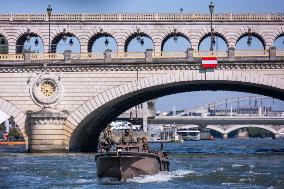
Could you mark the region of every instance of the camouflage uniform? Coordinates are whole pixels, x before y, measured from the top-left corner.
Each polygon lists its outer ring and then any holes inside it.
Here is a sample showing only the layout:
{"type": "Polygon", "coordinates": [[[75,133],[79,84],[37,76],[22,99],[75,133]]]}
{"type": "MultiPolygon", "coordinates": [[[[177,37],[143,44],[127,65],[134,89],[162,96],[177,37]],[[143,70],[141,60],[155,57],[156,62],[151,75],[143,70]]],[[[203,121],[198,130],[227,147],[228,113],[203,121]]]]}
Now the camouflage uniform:
{"type": "Polygon", "coordinates": [[[99,146],[99,151],[102,152],[110,151],[111,148],[114,143],[114,141],[111,129],[110,130],[110,126],[109,126],[104,130],[103,135],[104,136],[100,137],[99,146]]]}
{"type": "Polygon", "coordinates": [[[123,134],[124,135],[120,138],[119,143],[125,145],[131,144],[135,144],[136,143],[134,139],[131,134],[128,133],[130,132],[123,134]]]}
{"type": "Polygon", "coordinates": [[[149,145],[147,143],[147,138],[145,137],[142,138],[143,150],[147,151],[148,149],[149,151],[149,145]]]}

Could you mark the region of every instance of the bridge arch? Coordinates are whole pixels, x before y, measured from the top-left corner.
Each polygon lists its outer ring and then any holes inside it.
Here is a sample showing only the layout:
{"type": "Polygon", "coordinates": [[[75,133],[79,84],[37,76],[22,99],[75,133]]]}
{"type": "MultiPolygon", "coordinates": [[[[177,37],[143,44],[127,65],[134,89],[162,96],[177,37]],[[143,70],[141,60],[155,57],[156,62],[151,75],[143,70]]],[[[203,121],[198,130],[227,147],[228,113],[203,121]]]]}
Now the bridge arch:
{"type": "Polygon", "coordinates": [[[79,38],[73,33],[68,31],[63,31],[59,33],[54,36],[51,40],[51,51],[52,53],[56,53],[57,48],[59,43],[63,38],[65,36],[71,38],[75,38],[77,42],[78,44],[79,42],[79,46],[80,50],[78,51],[81,51],[81,47],[79,38]]]}
{"type": "Polygon", "coordinates": [[[38,34],[32,31],[28,32],[26,32],[21,34],[16,41],[16,53],[18,54],[23,53],[24,49],[24,45],[27,40],[28,35],[31,38],[37,38],[39,44],[40,43],[42,46],[42,52],[43,50],[43,41],[42,37],[38,34]]]}
{"type": "Polygon", "coordinates": [[[222,134],[226,133],[225,132],[225,130],[217,126],[213,125],[209,125],[205,127],[208,129],[210,129],[218,132],[222,134]]]}
{"type": "MultiPolygon", "coordinates": [[[[216,37],[216,36],[222,39],[225,43],[227,47],[226,51],[228,49],[229,45],[229,43],[225,36],[221,33],[217,32],[214,32],[214,36],[216,37]]],[[[199,41],[198,46],[198,50],[200,50],[200,46],[205,39],[211,36],[211,35],[210,31],[209,33],[207,33],[201,37],[201,39],[199,41]]]]}
{"type": "MultiPolygon", "coordinates": [[[[250,35],[253,37],[254,37],[260,41],[264,50],[266,49],[266,43],[264,37],[260,34],[254,31],[252,31],[250,35]]],[[[236,48],[238,43],[238,42],[245,37],[248,37],[249,33],[247,30],[246,32],[242,33],[237,39],[235,45],[236,48]]],[[[239,50],[241,50],[240,48],[239,50]]]]}
{"type": "Polygon", "coordinates": [[[28,141],[27,130],[25,126],[26,126],[26,113],[21,110],[20,108],[13,104],[0,97],[0,110],[9,116],[14,118],[14,122],[18,125],[23,135],[26,145],[26,149],[28,149],[28,141]]]}
{"type": "Polygon", "coordinates": [[[104,37],[108,37],[113,39],[115,41],[116,45],[117,48],[117,41],[114,36],[109,33],[105,32],[102,33],[97,33],[90,37],[90,38],[87,45],[87,50],[88,52],[92,52],[92,47],[96,41],[97,40],[100,38],[104,37]]]}
{"type": "Polygon", "coordinates": [[[99,133],[104,129],[104,126],[116,117],[128,109],[136,105],[148,100],[167,95],[183,92],[203,90],[225,90],[255,93],[265,95],[284,100],[284,84],[282,84],[278,78],[273,78],[273,76],[265,76],[254,73],[247,73],[240,71],[217,71],[208,74],[206,80],[204,72],[195,70],[187,71],[174,72],[169,74],[163,74],[137,80],[110,89],[94,97],[80,106],[79,108],[70,115],[65,123],[66,127],[69,132],[69,150],[88,149],[97,143],[99,133]]]}
{"type": "Polygon", "coordinates": [[[281,40],[281,44],[282,42],[280,49],[283,49],[284,45],[284,31],[281,33],[279,33],[274,37],[273,42],[272,44],[274,44],[272,45],[278,49],[279,48],[276,43],[277,43],[278,40],[281,40]]]}
{"type": "Polygon", "coordinates": [[[153,39],[152,38],[150,35],[143,31],[138,31],[140,32],[135,31],[137,32],[132,33],[127,37],[126,38],[124,45],[124,52],[128,52],[128,48],[131,41],[137,37],[139,36],[141,37],[145,37],[151,40],[153,45],[153,49],[155,48],[153,39]]]}
{"type": "Polygon", "coordinates": [[[9,45],[8,40],[4,35],[5,34],[0,33],[0,54],[8,54],[9,45]]]}
{"type": "Polygon", "coordinates": [[[161,43],[161,51],[164,51],[164,47],[166,42],[171,38],[176,37],[181,37],[187,40],[190,46],[188,47],[191,48],[192,44],[191,46],[191,42],[188,36],[185,34],[181,32],[178,32],[174,33],[176,32],[172,32],[168,34],[163,38],[163,39],[161,43]]]}
{"type": "Polygon", "coordinates": [[[229,134],[231,132],[239,129],[246,128],[258,128],[266,130],[274,134],[278,133],[279,132],[274,129],[268,126],[262,125],[236,125],[234,126],[233,126],[225,130],[225,133],[229,134]]]}

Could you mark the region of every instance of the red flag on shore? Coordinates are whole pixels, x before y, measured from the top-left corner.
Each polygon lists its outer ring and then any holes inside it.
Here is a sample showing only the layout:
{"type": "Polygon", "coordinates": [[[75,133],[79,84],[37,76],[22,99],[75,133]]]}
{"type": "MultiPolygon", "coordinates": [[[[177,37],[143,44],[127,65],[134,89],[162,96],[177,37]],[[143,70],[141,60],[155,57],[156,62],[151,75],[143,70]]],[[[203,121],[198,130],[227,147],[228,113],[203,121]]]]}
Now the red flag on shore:
{"type": "Polygon", "coordinates": [[[205,69],[209,69],[216,68],[217,66],[217,57],[203,57],[202,59],[202,63],[201,67],[205,69]]]}

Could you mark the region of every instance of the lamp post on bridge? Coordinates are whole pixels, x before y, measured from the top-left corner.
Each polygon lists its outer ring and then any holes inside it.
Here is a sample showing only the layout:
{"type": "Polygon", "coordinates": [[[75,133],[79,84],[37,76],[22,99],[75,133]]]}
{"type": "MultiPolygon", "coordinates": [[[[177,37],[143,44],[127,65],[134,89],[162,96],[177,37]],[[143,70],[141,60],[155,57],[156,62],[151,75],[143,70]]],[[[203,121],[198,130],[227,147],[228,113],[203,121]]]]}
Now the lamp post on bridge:
{"type": "Polygon", "coordinates": [[[213,17],[214,5],[212,1],[209,6],[210,16],[211,14],[211,20],[210,18],[211,22],[211,34],[210,32],[211,37],[210,46],[210,51],[213,51],[213,42],[214,44],[213,40],[214,42],[213,29],[213,25],[212,27],[213,23],[213,17]]]}
{"type": "Polygon", "coordinates": [[[48,51],[50,54],[51,50],[50,35],[50,21],[52,10],[51,6],[49,3],[47,10],[48,17],[49,31],[49,49],[48,51]]]}

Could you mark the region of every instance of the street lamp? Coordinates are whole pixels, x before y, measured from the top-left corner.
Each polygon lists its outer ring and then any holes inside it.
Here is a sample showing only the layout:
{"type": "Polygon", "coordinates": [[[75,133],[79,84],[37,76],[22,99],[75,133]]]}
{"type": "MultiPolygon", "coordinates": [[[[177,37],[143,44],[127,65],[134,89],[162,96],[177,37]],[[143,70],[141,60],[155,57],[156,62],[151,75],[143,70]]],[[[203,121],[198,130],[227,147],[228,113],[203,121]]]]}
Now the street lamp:
{"type": "Polygon", "coordinates": [[[177,29],[174,29],[173,35],[173,39],[175,43],[177,42],[178,38],[178,34],[177,29]]]}
{"type": "Polygon", "coordinates": [[[67,41],[67,36],[68,38],[66,30],[64,27],[63,31],[63,35],[62,39],[64,43],[67,41]]]}
{"type": "Polygon", "coordinates": [[[38,39],[36,39],[35,42],[35,46],[37,47],[39,43],[38,39]]]}
{"type": "Polygon", "coordinates": [[[27,32],[26,39],[29,44],[31,37],[30,33],[30,29],[28,29],[27,32]]]}
{"type": "Polygon", "coordinates": [[[213,17],[214,5],[212,1],[209,6],[209,10],[211,15],[211,40],[210,47],[210,51],[213,51],[213,39],[214,41],[213,36],[213,25],[212,27],[213,17]]]}
{"type": "Polygon", "coordinates": [[[51,6],[49,3],[47,10],[48,17],[49,31],[49,54],[51,52],[51,48],[50,37],[50,21],[52,10],[51,6]]]}
{"type": "Polygon", "coordinates": [[[105,43],[106,48],[107,47],[109,43],[108,39],[106,38],[104,43],[105,43]]]}
{"type": "Polygon", "coordinates": [[[250,27],[248,30],[248,34],[247,45],[250,46],[251,46],[252,40],[252,33],[250,27]]]}
{"type": "Polygon", "coordinates": [[[69,44],[71,47],[72,47],[74,43],[72,39],[70,39],[69,44]]]}

